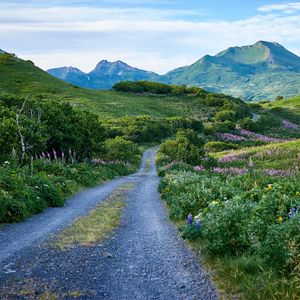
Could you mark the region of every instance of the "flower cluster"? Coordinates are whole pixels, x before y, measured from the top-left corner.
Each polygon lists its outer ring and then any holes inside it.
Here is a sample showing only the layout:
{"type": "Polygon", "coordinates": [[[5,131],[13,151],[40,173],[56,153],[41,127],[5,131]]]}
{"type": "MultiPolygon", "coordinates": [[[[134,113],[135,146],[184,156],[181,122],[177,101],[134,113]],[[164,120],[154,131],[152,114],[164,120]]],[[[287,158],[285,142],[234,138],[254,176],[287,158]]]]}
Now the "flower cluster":
{"type": "Polygon", "coordinates": [[[244,153],[238,154],[237,154],[233,152],[223,156],[224,157],[219,158],[218,161],[219,162],[223,163],[228,162],[240,161],[244,161],[246,160],[245,155],[244,153]]]}
{"type": "Polygon", "coordinates": [[[164,166],[165,171],[166,170],[170,169],[173,165],[177,164],[181,164],[182,163],[180,160],[180,162],[173,160],[175,161],[173,161],[170,163],[164,166]]]}
{"type": "Polygon", "coordinates": [[[277,142],[282,142],[286,140],[280,139],[279,139],[267,136],[260,134],[255,133],[251,131],[242,129],[241,131],[240,129],[240,134],[248,137],[252,140],[260,141],[268,143],[277,142]]]}
{"type": "Polygon", "coordinates": [[[285,177],[289,177],[297,175],[297,171],[293,170],[285,170],[271,169],[267,169],[263,171],[265,172],[264,173],[269,176],[277,177],[278,176],[285,177]]]}
{"type": "Polygon", "coordinates": [[[194,166],[193,170],[194,168],[194,171],[201,172],[199,171],[204,171],[205,169],[203,166],[199,165],[195,166],[194,166]]]}
{"type": "Polygon", "coordinates": [[[125,167],[130,167],[130,163],[118,160],[115,160],[107,161],[100,158],[94,158],[90,161],[95,165],[121,165],[125,167]]]}
{"type": "Polygon", "coordinates": [[[216,136],[223,140],[230,141],[245,141],[248,140],[244,137],[241,137],[241,136],[229,133],[217,133],[216,136]]]}
{"type": "Polygon", "coordinates": [[[243,175],[247,173],[249,171],[245,168],[241,168],[233,167],[224,168],[217,167],[213,168],[213,172],[218,174],[231,175],[243,175]]]}
{"type": "Polygon", "coordinates": [[[291,122],[287,120],[282,120],[282,127],[286,129],[295,130],[299,130],[300,128],[300,126],[291,122]]]}
{"type": "Polygon", "coordinates": [[[187,219],[187,224],[191,226],[194,225],[196,229],[200,230],[202,226],[202,225],[199,218],[195,217],[194,220],[195,218],[195,222],[193,222],[193,217],[191,213],[189,213],[187,219]]]}

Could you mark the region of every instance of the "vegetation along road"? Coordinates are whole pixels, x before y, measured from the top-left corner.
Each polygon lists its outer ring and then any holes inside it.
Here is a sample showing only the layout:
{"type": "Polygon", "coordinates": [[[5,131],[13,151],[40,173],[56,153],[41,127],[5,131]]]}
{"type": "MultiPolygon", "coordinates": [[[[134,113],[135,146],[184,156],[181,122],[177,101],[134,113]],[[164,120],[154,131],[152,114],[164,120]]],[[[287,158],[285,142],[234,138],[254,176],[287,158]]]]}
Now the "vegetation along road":
{"type": "MultiPolygon", "coordinates": [[[[193,254],[178,235],[176,227],[169,222],[166,211],[157,190],[159,179],[156,174],[156,169],[154,159],[156,151],[152,149],[144,153],[141,168],[136,174],[116,179],[105,184],[77,194],[69,200],[63,208],[52,208],[21,223],[7,226],[0,230],[0,259],[1,269],[0,278],[1,286],[0,297],[6,299],[16,298],[25,299],[71,299],[75,298],[88,299],[219,299],[207,273],[201,268],[193,254]],[[83,246],[79,240],[71,248],[69,244],[73,228],[80,228],[80,218],[76,227],[70,223],[84,214],[87,219],[93,217],[87,213],[101,202],[114,203],[117,198],[118,203],[124,201],[124,207],[119,226],[109,238],[83,246]],[[115,193],[123,186],[123,194],[115,193]]],[[[94,221],[85,223],[81,229],[85,232],[86,228],[97,221],[96,211],[94,221]]],[[[107,214],[112,212],[111,204],[101,209],[106,209],[107,214]]],[[[109,219],[114,217],[111,213],[109,219]]],[[[121,207],[117,205],[113,209],[121,207]]]]}

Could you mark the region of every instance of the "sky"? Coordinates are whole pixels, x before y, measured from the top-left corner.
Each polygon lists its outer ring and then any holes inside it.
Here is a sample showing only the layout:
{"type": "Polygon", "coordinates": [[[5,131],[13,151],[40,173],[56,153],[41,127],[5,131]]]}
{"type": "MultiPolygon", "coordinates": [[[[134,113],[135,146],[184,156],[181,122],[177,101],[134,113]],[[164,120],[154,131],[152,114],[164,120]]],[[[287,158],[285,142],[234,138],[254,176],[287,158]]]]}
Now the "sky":
{"type": "Polygon", "coordinates": [[[162,74],[177,67],[192,64],[206,54],[213,55],[231,46],[239,46],[252,44],[259,40],[278,42],[291,51],[300,56],[300,2],[294,1],[250,0],[99,0],[0,0],[0,49],[17,54],[20,58],[32,60],[35,64],[45,70],[50,68],[64,66],[75,66],[86,72],[91,71],[100,60],[105,59],[112,61],[121,60],[132,66],[162,74]]]}

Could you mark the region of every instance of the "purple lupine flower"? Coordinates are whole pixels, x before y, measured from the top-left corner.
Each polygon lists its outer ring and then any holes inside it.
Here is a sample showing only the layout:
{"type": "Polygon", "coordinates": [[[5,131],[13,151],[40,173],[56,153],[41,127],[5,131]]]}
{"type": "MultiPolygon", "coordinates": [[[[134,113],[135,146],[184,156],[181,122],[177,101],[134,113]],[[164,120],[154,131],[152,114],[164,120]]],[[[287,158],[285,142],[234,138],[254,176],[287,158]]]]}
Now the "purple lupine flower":
{"type": "Polygon", "coordinates": [[[197,219],[195,223],[195,226],[197,230],[200,230],[202,226],[202,225],[199,219],[197,219]]]}
{"type": "Polygon", "coordinates": [[[189,213],[187,219],[187,224],[192,225],[193,221],[193,217],[191,213],[189,213]]]}
{"type": "Polygon", "coordinates": [[[288,215],[288,216],[290,219],[295,217],[299,212],[299,206],[298,208],[294,207],[292,207],[289,212],[288,215]]]}

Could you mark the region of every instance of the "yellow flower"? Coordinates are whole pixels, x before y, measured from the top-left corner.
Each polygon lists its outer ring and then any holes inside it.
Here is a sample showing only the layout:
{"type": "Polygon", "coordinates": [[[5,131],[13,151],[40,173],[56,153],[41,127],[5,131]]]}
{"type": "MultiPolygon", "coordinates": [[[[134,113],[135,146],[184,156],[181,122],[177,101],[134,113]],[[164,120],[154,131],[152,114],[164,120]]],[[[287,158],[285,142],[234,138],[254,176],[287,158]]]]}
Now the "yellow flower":
{"type": "Polygon", "coordinates": [[[298,197],[300,196],[300,192],[298,190],[296,193],[297,198],[298,197]]]}
{"type": "Polygon", "coordinates": [[[219,202],[214,200],[215,201],[210,202],[212,203],[210,204],[214,206],[219,204],[219,202]]]}
{"type": "Polygon", "coordinates": [[[278,222],[282,223],[283,221],[283,217],[281,215],[278,219],[278,222]]]}
{"type": "Polygon", "coordinates": [[[272,190],[273,186],[272,184],[268,184],[267,187],[268,190],[272,190]]]}

